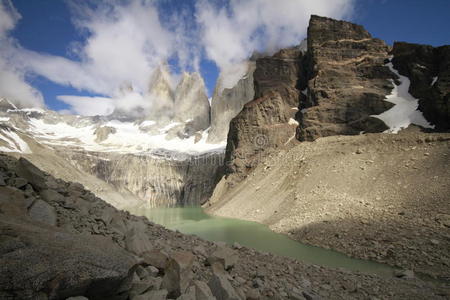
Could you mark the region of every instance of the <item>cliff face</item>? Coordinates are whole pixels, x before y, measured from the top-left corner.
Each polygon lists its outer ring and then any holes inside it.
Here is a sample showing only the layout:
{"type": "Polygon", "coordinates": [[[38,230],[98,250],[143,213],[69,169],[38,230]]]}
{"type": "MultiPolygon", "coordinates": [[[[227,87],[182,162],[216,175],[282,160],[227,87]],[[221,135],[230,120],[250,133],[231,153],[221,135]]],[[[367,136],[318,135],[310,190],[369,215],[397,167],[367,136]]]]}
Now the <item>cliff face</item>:
{"type": "Polygon", "coordinates": [[[229,128],[230,121],[240,112],[245,104],[254,99],[254,80],[253,75],[256,66],[254,61],[249,61],[247,67],[247,72],[242,79],[241,78],[233,88],[229,88],[221,89],[221,83],[222,79],[219,77],[213,97],[211,101],[211,129],[210,129],[207,141],[210,143],[218,143],[226,140],[229,128]]]}
{"type": "Polygon", "coordinates": [[[370,116],[380,114],[394,105],[385,101],[385,97],[394,88],[390,80],[396,77],[385,64],[389,56],[389,48],[383,41],[374,38],[361,26],[346,22],[316,16],[312,16],[308,29],[308,50],[304,68],[307,84],[304,88],[299,112],[297,116],[300,125],[297,131],[297,139],[302,140],[313,140],[321,136],[340,135],[353,135],[362,132],[382,132],[388,128],[382,121],[370,116]]]}
{"type": "Polygon", "coordinates": [[[426,45],[420,45],[401,42],[395,42],[393,48],[392,53],[394,57],[392,61],[394,66],[400,74],[406,76],[410,79],[411,83],[409,91],[413,96],[419,99],[419,108],[423,113],[426,119],[430,121],[435,126],[437,130],[443,131],[450,129],[450,46],[433,47],[426,45]]]}
{"type": "Polygon", "coordinates": [[[233,173],[242,177],[257,164],[259,160],[274,149],[287,146],[294,138],[297,124],[293,118],[299,104],[299,95],[298,82],[300,70],[300,64],[303,55],[299,48],[283,49],[270,57],[264,57],[256,60],[256,68],[254,73],[255,93],[255,99],[245,105],[241,112],[231,121],[227,144],[225,161],[226,161],[225,174],[233,173]]]}
{"type": "Polygon", "coordinates": [[[154,155],[120,154],[97,153],[93,152],[88,153],[77,151],[70,152],[66,149],[58,155],[65,156],[76,167],[82,171],[95,176],[114,186],[120,193],[130,193],[142,200],[138,205],[150,207],[168,207],[181,205],[200,205],[207,201],[212,193],[215,184],[213,176],[223,161],[223,153],[209,153],[201,155],[188,155],[169,153],[158,157],[154,155]]]}
{"type": "Polygon", "coordinates": [[[193,74],[184,73],[182,78],[175,91],[174,111],[176,120],[182,122],[186,122],[189,127],[190,131],[196,132],[200,130],[206,130],[210,125],[210,107],[207,96],[205,92],[205,87],[204,82],[198,73],[191,73],[193,74]]]}

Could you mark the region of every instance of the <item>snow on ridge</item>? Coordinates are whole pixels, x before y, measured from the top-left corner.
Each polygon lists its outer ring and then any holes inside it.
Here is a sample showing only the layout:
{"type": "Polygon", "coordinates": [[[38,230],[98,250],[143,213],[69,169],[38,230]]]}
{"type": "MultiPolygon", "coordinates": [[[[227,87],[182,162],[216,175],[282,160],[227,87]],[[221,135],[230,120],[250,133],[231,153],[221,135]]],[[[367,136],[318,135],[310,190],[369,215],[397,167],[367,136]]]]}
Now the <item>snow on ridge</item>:
{"type": "Polygon", "coordinates": [[[27,143],[16,133],[7,129],[2,129],[4,130],[0,130],[0,141],[6,142],[8,145],[8,147],[4,146],[0,146],[0,151],[5,152],[11,152],[28,153],[32,153],[32,152],[27,143]]]}
{"type": "Polygon", "coordinates": [[[400,75],[398,71],[393,66],[392,61],[385,65],[387,65],[391,71],[399,77],[400,85],[396,85],[392,79],[394,87],[390,95],[386,96],[385,100],[395,104],[392,108],[378,115],[371,115],[383,121],[389,128],[389,129],[384,132],[393,133],[397,133],[402,129],[407,128],[411,123],[426,128],[434,128],[434,125],[432,125],[426,120],[421,111],[417,110],[419,105],[418,100],[409,93],[410,81],[408,77],[400,75]]]}
{"type": "MultiPolygon", "coordinates": [[[[56,146],[68,146],[81,147],[88,151],[130,153],[139,154],[148,154],[158,149],[182,152],[192,154],[199,154],[214,151],[221,151],[226,147],[225,143],[217,144],[206,144],[207,132],[201,133],[201,139],[195,143],[195,136],[186,139],[182,139],[175,137],[171,139],[167,139],[167,131],[182,123],[170,123],[159,131],[159,134],[150,134],[141,130],[142,124],[137,124],[130,122],[123,122],[116,120],[109,121],[101,125],[111,127],[115,129],[115,133],[110,133],[106,140],[99,143],[95,141],[96,139],[95,131],[98,126],[94,125],[90,125],[82,127],[75,127],[63,122],[53,124],[47,123],[39,119],[31,118],[29,122],[34,136],[43,143],[56,146]]],[[[154,124],[150,122],[146,124],[154,124]]]]}

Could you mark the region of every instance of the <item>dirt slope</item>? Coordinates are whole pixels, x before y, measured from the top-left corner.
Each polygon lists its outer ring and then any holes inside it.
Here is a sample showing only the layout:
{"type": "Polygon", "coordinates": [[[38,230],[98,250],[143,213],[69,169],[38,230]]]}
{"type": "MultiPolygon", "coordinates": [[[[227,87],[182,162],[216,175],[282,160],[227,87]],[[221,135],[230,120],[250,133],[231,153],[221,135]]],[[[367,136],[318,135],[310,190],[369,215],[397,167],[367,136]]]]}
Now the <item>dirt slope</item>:
{"type": "Polygon", "coordinates": [[[294,239],[311,244],[334,249],[355,257],[369,259],[431,275],[449,278],[450,256],[450,152],[450,134],[426,134],[410,128],[397,135],[387,134],[371,134],[356,136],[338,136],[321,138],[314,142],[302,143],[288,151],[283,151],[264,159],[252,173],[240,183],[232,186],[223,177],[206,209],[213,214],[256,221],[267,224],[275,231],[289,235],[294,239]]]}

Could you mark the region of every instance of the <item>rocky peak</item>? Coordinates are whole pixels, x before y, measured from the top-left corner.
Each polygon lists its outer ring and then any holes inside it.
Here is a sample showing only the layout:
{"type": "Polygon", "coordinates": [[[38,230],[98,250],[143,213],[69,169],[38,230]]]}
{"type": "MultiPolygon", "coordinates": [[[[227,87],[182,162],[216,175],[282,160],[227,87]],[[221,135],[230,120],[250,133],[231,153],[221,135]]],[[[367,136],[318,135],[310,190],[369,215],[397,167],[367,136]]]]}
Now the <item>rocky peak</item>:
{"type": "Polygon", "coordinates": [[[208,137],[208,143],[219,143],[226,140],[231,119],[235,117],[242,109],[245,104],[254,99],[254,81],[253,74],[256,67],[256,63],[250,60],[246,64],[247,69],[245,74],[237,83],[233,88],[229,88],[221,89],[221,78],[218,79],[212,100],[211,101],[211,128],[208,137]]]}
{"type": "Polygon", "coordinates": [[[148,93],[152,104],[151,112],[149,118],[160,121],[165,121],[173,119],[174,99],[174,94],[171,85],[170,73],[166,64],[161,64],[154,72],[150,81],[148,93]]]}
{"type": "Polygon", "coordinates": [[[204,82],[201,76],[197,72],[189,73],[185,72],[182,77],[182,78],[175,91],[174,110],[176,120],[182,122],[190,121],[190,130],[194,132],[208,128],[210,124],[210,107],[204,82]]]}
{"type": "Polygon", "coordinates": [[[305,79],[300,102],[299,112],[296,118],[300,125],[297,131],[297,139],[302,140],[312,140],[322,136],[346,134],[358,134],[362,132],[380,132],[386,130],[387,126],[380,120],[370,116],[380,114],[394,105],[383,100],[389,94],[393,87],[391,80],[397,77],[385,65],[385,61],[389,56],[389,48],[383,41],[373,38],[362,26],[343,21],[339,21],[327,18],[312,16],[308,29],[308,53],[303,65],[305,79]]]}
{"type": "Polygon", "coordinates": [[[18,109],[17,108],[17,107],[7,99],[5,98],[0,98],[0,111],[5,112],[8,110],[18,109]]]}

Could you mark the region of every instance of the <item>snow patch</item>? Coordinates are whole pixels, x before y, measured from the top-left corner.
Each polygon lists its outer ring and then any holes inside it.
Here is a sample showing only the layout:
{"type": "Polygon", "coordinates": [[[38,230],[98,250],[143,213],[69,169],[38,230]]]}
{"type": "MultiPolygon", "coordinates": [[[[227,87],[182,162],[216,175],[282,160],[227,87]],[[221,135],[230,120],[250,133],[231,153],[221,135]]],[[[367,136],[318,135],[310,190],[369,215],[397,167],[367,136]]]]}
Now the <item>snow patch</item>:
{"type": "Polygon", "coordinates": [[[437,81],[438,80],[438,76],[435,77],[434,76],[431,84],[431,86],[435,86],[434,85],[437,81]]]}
{"type": "Polygon", "coordinates": [[[299,123],[295,120],[296,119],[290,118],[288,122],[289,125],[297,125],[298,127],[299,123]]]}
{"type": "Polygon", "coordinates": [[[11,119],[9,117],[0,117],[0,122],[7,122],[11,119]]]}
{"type": "Polygon", "coordinates": [[[392,108],[378,115],[371,115],[374,117],[378,118],[384,122],[389,128],[386,132],[393,133],[397,133],[402,129],[407,128],[411,123],[426,128],[435,128],[424,117],[421,111],[417,110],[419,105],[418,100],[409,93],[410,81],[408,77],[400,75],[397,70],[394,69],[392,62],[389,62],[387,65],[392,72],[399,76],[400,85],[396,86],[392,79],[394,87],[390,95],[386,96],[386,100],[395,104],[392,108]]]}

